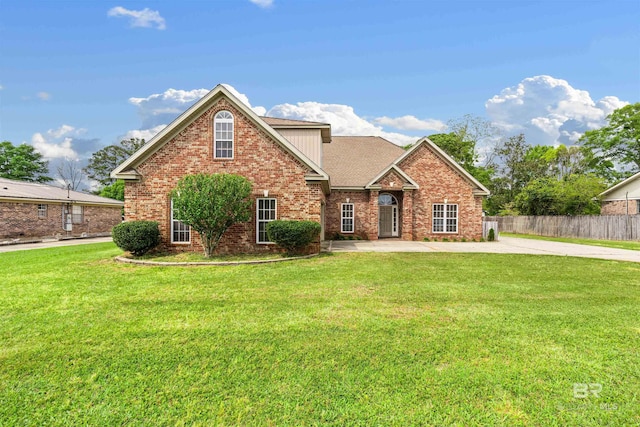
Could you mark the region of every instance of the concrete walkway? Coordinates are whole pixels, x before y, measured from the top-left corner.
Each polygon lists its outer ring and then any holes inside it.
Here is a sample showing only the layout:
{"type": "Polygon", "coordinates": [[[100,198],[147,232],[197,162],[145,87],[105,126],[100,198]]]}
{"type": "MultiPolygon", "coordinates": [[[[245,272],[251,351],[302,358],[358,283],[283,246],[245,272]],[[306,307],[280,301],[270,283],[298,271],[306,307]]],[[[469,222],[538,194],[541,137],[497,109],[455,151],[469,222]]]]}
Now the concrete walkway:
{"type": "Polygon", "coordinates": [[[635,262],[640,262],[640,251],[619,249],[567,243],[509,237],[500,237],[500,241],[496,242],[433,242],[405,241],[388,239],[373,241],[331,241],[323,242],[323,250],[330,252],[352,252],[356,251],[367,252],[452,252],[485,253],[526,254],[582,257],[635,262]]]}
{"type": "Polygon", "coordinates": [[[34,249],[47,248],[53,247],[68,246],[87,244],[96,243],[111,242],[113,238],[109,236],[107,237],[81,238],[75,239],[43,241],[36,243],[26,243],[22,244],[0,245],[0,253],[34,249]]]}

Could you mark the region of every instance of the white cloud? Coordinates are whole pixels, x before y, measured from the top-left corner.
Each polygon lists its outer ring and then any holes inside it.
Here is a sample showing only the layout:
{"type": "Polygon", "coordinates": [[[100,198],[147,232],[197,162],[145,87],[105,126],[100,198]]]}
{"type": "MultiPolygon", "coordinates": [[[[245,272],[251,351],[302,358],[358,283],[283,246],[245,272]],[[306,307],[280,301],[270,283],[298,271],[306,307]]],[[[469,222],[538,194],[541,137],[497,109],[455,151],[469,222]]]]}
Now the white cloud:
{"type": "Polygon", "coordinates": [[[40,99],[44,101],[51,99],[51,94],[50,94],[46,92],[38,92],[36,96],[40,99]]]}
{"type": "Polygon", "coordinates": [[[252,107],[251,103],[246,95],[237,91],[234,87],[228,84],[221,84],[242,102],[254,111],[258,115],[262,116],[266,114],[266,108],[261,106],[252,107]]]}
{"type": "Polygon", "coordinates": [[[273,0],[250,0],[250,2],[262,8],[268,8],[272,6],[273,4],[273,0]]]}
{"type": "Polygon", "coordinates": [[[336,135],[353,136],[380,136],[399,145],[405,145],[414,142],[419,138],[403,134],[385,131],[382,126],[378,126],[357,115],[351,106],[339,104],[326,104],[315,102],[300,102],[294,105],[292,104],[283,104],[277,105],[270,109],[267,115],[275,117],[330,123],[332,127],[332,134],[336,135]]]}
{"type": "Polygon", "coordinates": [[[131,10],[118,6],[111,9],[106,13],[110,17],[129,17],[131,27],[155,28],[159,30],[163,30],[166,29],[165,19],[161,16],[159,12],[146,8],[142,10],[131,10]]]}
{"type": "Polygon", "coordinates": [[[77,160],[79,157],[76,151],[72,147],[72,138],[68,137],[59,142],[48,140],[42,133],[36,133],[32,136],[31,143],[37,152],[38,151],[47,160],[59,158],[64,158],[73,160],[77,160]]]}
{"type": "Polygon", "coordinates": [[[422,130],[439,131],[443,131],[448,127],[445,123],[439,120],[433,119],[427,119],[421,120],[412,115],[406,115],[395,118],[384,116],[374,119],[374,122],[380,125],[392,127],[396,129],[412,131],[422,130]]]}
{"type": "Polygon", "coordinates": [[[152,138],[163,129],[167,126],[162,124],[149,129],[139,130],[131,130],[126,133],[121,139],[127,140],[132,138],[145,139],[143,140],[148,141],[152,138]]]}
{"type": "Polygon", "coordinates": [[[69,125],[63,124],[60,128],[56,129],[49,129],[46,134],[54,138],[60,138],[64,136],[77,136],[82,134],[87,130],[81,128],[77,129],[74,127],[69,125]]]}
{"type": "Polygon", "coordinates": [[[523,79],[518,85],[503,89],[501,93],[488,100],[485,105],[488,116],[498,126],[509,133],[523,132],[531,144],[553,145],[564,144],[569,145],[575,143],[586,130],[598,128],[604,125],[606,116],[616,109],[629,104],[613,96],[607,96],[594,103],[588,91],[573,88],[567,81],[543,75],[523,79]]]}

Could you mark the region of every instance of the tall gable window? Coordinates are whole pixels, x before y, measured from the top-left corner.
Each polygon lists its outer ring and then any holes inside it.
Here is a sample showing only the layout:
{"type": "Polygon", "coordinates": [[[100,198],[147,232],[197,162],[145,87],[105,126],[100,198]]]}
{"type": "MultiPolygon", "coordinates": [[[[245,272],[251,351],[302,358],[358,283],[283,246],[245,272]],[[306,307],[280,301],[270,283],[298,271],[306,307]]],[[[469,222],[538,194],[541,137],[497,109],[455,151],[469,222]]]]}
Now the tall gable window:
{"type": "Polygon", "coordinates": [[[214,118],[214,158],[221,159],[233,159],[234,121],[233,115],[227,111],[219,111],[214,118]]]}
{"type": "Polygon", "coordinates": [[[190,227],[177,219],[176,218],[177,214],[174,210],[173,205],[173,201],[171,201],[171,243],[184,244],[189,244],[191,231],[190,227]]]}

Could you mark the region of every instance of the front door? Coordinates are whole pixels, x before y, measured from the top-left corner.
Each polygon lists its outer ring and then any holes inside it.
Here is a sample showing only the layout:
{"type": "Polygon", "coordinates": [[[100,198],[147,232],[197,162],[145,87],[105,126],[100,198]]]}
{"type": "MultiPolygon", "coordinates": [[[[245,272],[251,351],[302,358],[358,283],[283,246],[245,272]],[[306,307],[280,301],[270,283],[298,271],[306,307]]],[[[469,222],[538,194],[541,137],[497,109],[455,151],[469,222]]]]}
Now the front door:
{"type": "Polygon", "coordinates": [[[378,215],[379,222],[378,227],[378,237],[396,237],[399,235],[398,230],[398,204],[396,198],[389,194],[381,194],[379,197],[378,206],[379,210],[378,215]]]}
{"type": "Polygon", "coordinates": [[[379,237],[392,237],[393,219],[393,206],[379,206],[379,237]]]}

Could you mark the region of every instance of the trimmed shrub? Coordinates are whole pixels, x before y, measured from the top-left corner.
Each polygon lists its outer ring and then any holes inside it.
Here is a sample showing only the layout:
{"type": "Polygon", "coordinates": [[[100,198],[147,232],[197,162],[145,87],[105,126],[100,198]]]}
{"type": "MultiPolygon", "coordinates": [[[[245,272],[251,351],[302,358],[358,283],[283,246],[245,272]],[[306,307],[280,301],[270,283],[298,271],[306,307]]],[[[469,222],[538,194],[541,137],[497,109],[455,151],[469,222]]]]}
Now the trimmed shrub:
{"type": "Polygon", "coordinates": [[[124,222],[117,225],[112,229],[112,234],[114,243],[123,250],[131,253],[135,256],[139,256],[144,254],[159,244],[160,240],[160,233],[157,222],[141,220],[135,221],[124,222]]]}
{"type": "Polygon", "coordinates": [[[266,229],[269,240],[286,250],[287,254],[295,254],[300,252],[311,243],[319,238],[321,227],[317,222],[309,221],[281,220],[276,220],[268,223],[266,229]]]}
{"type": "Polygon", "coordinates": [[[488,234],[488,241],[493,242],[491,241],[495,241],[495,232],[493,228],[490,228],[488,234]]]}

